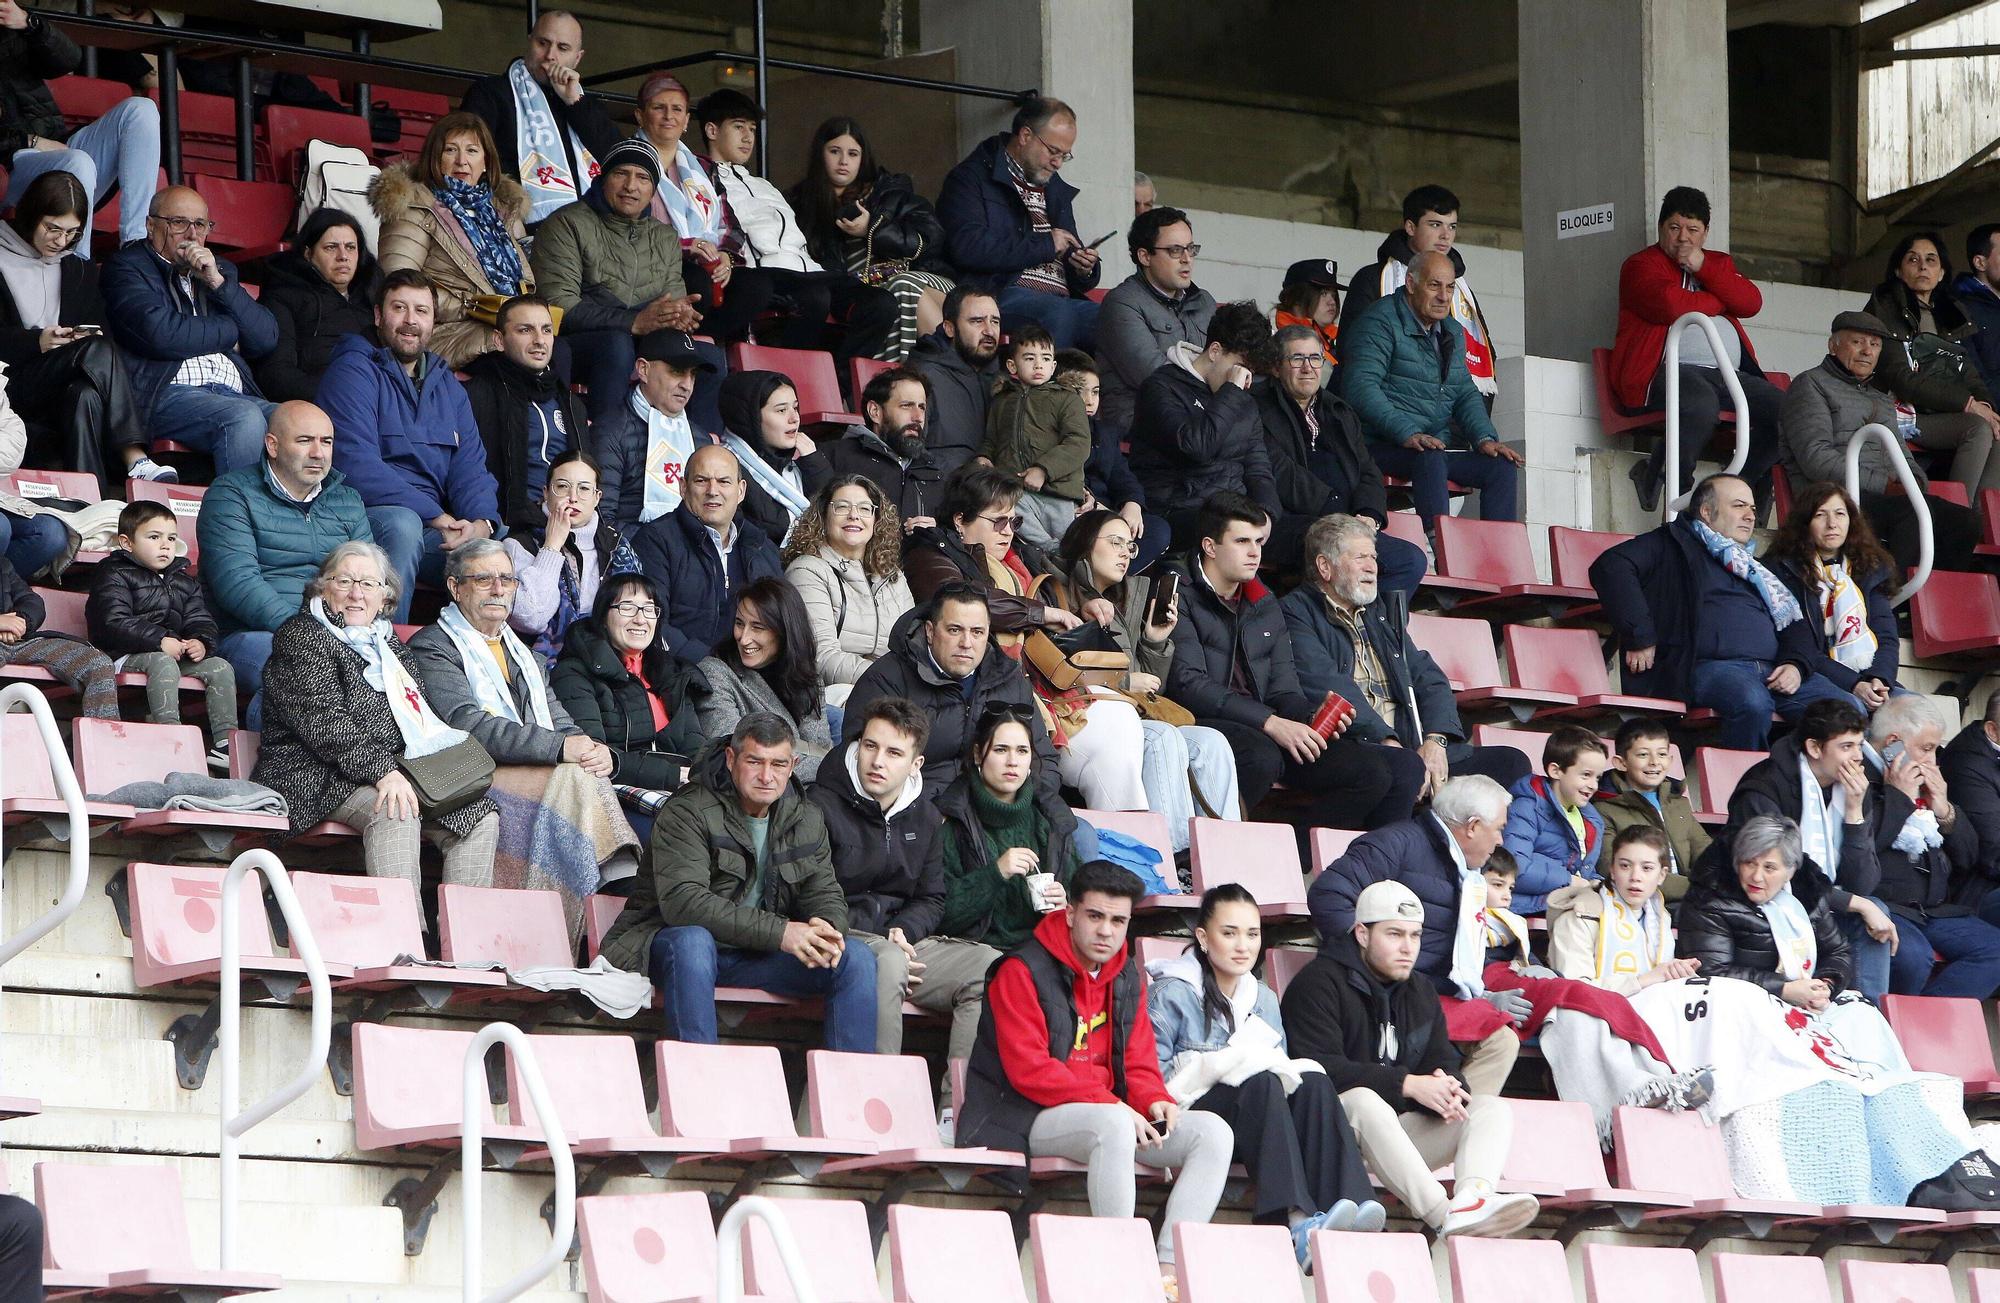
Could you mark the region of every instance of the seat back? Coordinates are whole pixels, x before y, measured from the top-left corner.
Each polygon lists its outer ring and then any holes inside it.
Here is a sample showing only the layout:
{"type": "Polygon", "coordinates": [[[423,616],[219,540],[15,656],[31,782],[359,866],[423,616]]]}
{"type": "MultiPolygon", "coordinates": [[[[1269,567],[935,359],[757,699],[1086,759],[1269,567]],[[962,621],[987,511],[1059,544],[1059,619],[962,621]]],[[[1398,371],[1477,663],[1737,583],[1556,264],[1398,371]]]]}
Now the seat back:
{"type": "Polygon", "coordinates": [[[1981,489],[1978,496],[1978,507],[1981,524],[1981,544],[1991,546],[2000,545],[2000,489],[1981,489]]]}
{"type": "MultiPolygon", "coordinates": [[[[866,1205],[854,1200],[799,1198],[775,1200],[810,1272],[819,1298],[840,1303],[875,1303],[881,1296],[874,1244],[869,1231],[866,1205]]],[[[796,1296],[770,1229],[761,1219],[751,1218],[742,1228],[745,1296],[755,1298],[792,1301],[796,1296]]]]}
{"type": "Polygon", "coordinates": [[[819,351],[773,347],[746,342],[730,346],[729,358],[732,371],[753,369],[777,371],[789,378],[797,392],[802,412],[845,412],[846,405],[839,388],[838,377],[831,354],[819,351]]]}
{"type": "Polygon", "coordinates": [[[1407,623],[1412,642],[1436,662],[1454,690],[1503,686],[1502,678],[1489,624],[1484,620],[1412,614],[1407,623]]]}
{"type": "Polygon", "coordinates": [[[1887,995],[1880,1001],[1883,1012],[1914,1070],[1939,1073],[1966,1081],[1991,1081],[1999,1077],[1990,1043],[1983,1003],[1977,999],[1899,995],[1887,995]]]}
{"type": "Polygon", "coordinates": [[[363,1150],[389,1148],[434,1136],[457,1137],[462,1127],[461,1079],[464,1057],[475,1033],[424,1029],[370,1022],[356,1022],[352,1029],[353,1109],[357,1147],[363,1150]]]}
{"type": "Polygon", "coordinates": [[[1956,1303],[1956,1294],[1948,1266],[1940,1263],[1891,1262],[1846,1258],[1840,1262],[1840,1274],[1847,1303],[1956,1303]]]}
{"type": "Polygon", "coordinates": [[[1551,525],[1548,531],[1549,548],[1553,583],[1561,586],[1588,589],[1593,588],[1589,576],[1590,566],[1607,550],[1630,539],[1632,535],[1614,532],[1585,530],[1551,525]]]}
{"type": "MultiPolygon", "coordinates": [[[[635,1042],[631,1036],[591,1032],[583,1035],[535,1035],[530,1038],[537,1064],[565,1135],[572,1140],[646,1138],[655,1135],[640,1076],[635,1042]]],[[[522,1083],[518,1059],[511,1052],[506,1055],[509,1122],[541,1134],[541,1126],[522,1083]]]]}
{"type": "Polygon", "coordinates": [[[1309,831],[1310,876],[1316,876],[1344,854],[1350,845],[1364,834],[1354,830],[1315,827],[1309,831]]]}
{"type": "Polygon", "coordinates": [[[1305,884],[1299,862],[1295,828],[1288,824],[1233,821],[1197,817],[1191,822],[1191,873],[1194,893],[1201,894],[1215,886],[1233,882],[1246,887],[1262,906],[1305,906],[1305,884]]]}
{"type": "Polygon", "coordinates": [[[858,413],[865,419],[866,413],[858,410],[862,405],[862,396],[869,382],[879,373],[893,369],[899,364],[887,361],[856,356],[849,359],[851,393],[858,413]]]}
{"type": "Polygon", "coordinates": [[[813,1134],[828,1139],[867,1141],[885,1150],[938,1147],[940,1142],[936,1121],[936,1107],[925,1059],[909,1055],[891,1056],[816,1050],[808,1052],[808,1105],[813,1134]]]}
{"type": "Polygon", "coordinates": [[[298,157],[310,141],[317,139],[341,146],[359,149],[365,154],[373,148],[369,121],[355,114],[271,104],[263,112],[263,134],[268,144],[273,179],[290,185],[297,180],[298,157]]]}
{"type": "Polygon", "coordinates": [[[1556,1192],[1607,1186],[1608,1182],[1591,1107],[1585,1102],[1508,1098],[1507,1103],[1513,1116],[1513,1139],[1502,1170],[1503,1180],[1530,1190],[1556,1192]]]}
{"type": "Polygon", "coordinates": [[[1910,602],[1914,650],[1919,657],[1947,655],[1968,646],[1987,645],[2000,638],[2000,590],[1991,574],[1936,570],[1910,602]]]}
{"type": "Polygon", "coordinates": [[[1669,1193],[1693,1199],[1725,1199],[1733,1196],[1734,1188],[1719,1130],[1705,1122],[1699,1114],[1619,1106],[1613,1116],[1616,1179],[1618,1187],[1669,1193]]]}
{"type": "Polygon", "coordinates": [[[1695,775],[1700,787],[1701,808],[1708,811],[1725,812],[1736,785],[1748,770],[1767,758],[1768,752],[1737,750],[1714,747],[1701,747],[1695,751],[1695,775]]]}
{"type": "Polygon", "coordinates": [[[1317,951],[1287,946],[1270,946],[1263,952],[1263,981],[1280,997],[1291,979],[1317,958],[1317,951]]]}
{"type": "MultiPolygon", "coordinates": [[[[1711,1256],[1715,1303],[1831,1303],[1824,1264],[1818,1257],[1789,1255],[1716,1253],[1711,1256]]],[[[1996,1303],[1996,1297],[1982,1298],[1974,1280],[1971,1303],[1996,1303]]],[[[1976,1270],[1968,1273],[1968,1279],[1981,1274],[1976,1270]]]]}
{"type": "Polygon", "coordinates": [[[1473,737],[1474,744],[1479,747],[1508,746],[1515,748],[1527,757],[1532,772],[1541,773],[1544,767],[1542,760],[1550,734],[1543,731],[1484,724],[1475,727],[1473,737]]]}
{"type": "Polygon", "coordinates": [[[795,1136],[794,1114],[778,1049],[769,1045],[731,1044],[708,1045],[664,1039],[655,1043],[661,1133],[666,1135],[712,1139],[795,1136]]]}
{"type": "Polygon", "coordinates": [[[584,900],[584,920],[585,958],[587,962],[594,962],[598,955],[602,940],[627,903],[624,897],[593,893],[584,900]]]}
{"type": "Polygon", "coordinates": [[[201,503],[207,486],[171,484],[158,481],[128,479],[126,483],[126,497],[129,502],[157,501],[166,505],[176,518],[176,527],[191,567],[198,567],[199,549],[197,522],[201,503]]]}
{"type": "Polygon", "coordinates": [[[88,503],[102,501],[102,492],[95,474],[84,471],[29,469],[24,468],[0,477],[0,491],[31,500],[53,497],[65,498],[88,503]]]}
{"type": "Polygon", "coordinates": [[[438,892],[440,957],[448,961],[499,962],[509,969],[545,966],[574,966],[575,961],[560,896],[554,890],[489,888],[446,883],[438,892]]]}
{"type": "Polygon", "coordinates": [[[196,173],[191,178],[192,187],[207,200],[216,228],[211,243],[226,251],[261,253],[279,248],[294,215],[297,198],[292,186],[276,181],[243,181],[228,177],[196,173]]]}
{"type": "Polygon", "coordinates": [[[1582,1250],[1586,1303],[1706,1303],[1698,1263],[1693,1251],[1676,1247],[1653,1247],[1622,1244],[1589,1243],[1582,1250]]]}
{"type": "Polygon", "coordinates": [[[1440,1303],[1428,1242],[1422,1235],[1413,1233],[1364,1233],[1321,1231],[1312,1234],[1311,1247],[1317,1303],[1440,1303]]]}
{"type": "Polygon", "coordinates": [[[1593,630],[1508,625],[1503,636],[1514,687],[1581,697],[1610,694],[1611,686],[1599,637],[1593,630]]]}
{"type": "Polygon", "coordinates": [[[588,1303],[655,1303],[659,1300],[713,1298],[716,1292],[717,1247],[707,1193],[695,1190],[628,1195],[597,1195],[576,1200],[575,1211],[588,1303]]]}
{"type": "MultiPolygon", "coordinates": [[[[1966,1273],[1969,1303],[2000,1303],[2000,1269],[1986,1268],[1971,1268],[1966,1273]]],[[[1801,1303],[1826,1303],[1823,1283],[1820,1299],[1801,1298],[1801,1303]]],[[[1748,1303],[1763,1303],[1762,1300],[1751,1299],[1748,1303]]],[[[1718,1303],[1725,1301],[1718,1299],[1718,1303]]]]}
{"type": "Polygon", "coordinates": [[[1040,1303],[1162,1303],[1164,1296],[1153,1233],[1147,1221],[1136,1218],[1106,1218],[1038,1213],[1029,1218],[1035,1268],[1036,1292],[1040,1303]]]}
{"type": "Polygon", "coordinates": [[[1003,1211],[935,1208],[898,1203],[888,1209],[893,1296],[902,1303],[1028,1303],[1009,1215],[1003,1211]]]}
{"type": "Polygon", "coordinates": [[[1478,1238],[1459,1236],[1447,1241],[1451,1283],[1457,1303],[1572,1303],[1574,1298],[1563,1246],[1554,1240],[1478,1238]]]}
{"type": "Polygon", "coordinates": [[[0,717],[0,756],[4,756],[4,764],[0,764],[0,774],[4,774],[4,788],[0,788],[0,797],[36,800],[57,800],[59,795],[53,776],[49,754],[44,748],[34,716],[24,712],[11,712],[0,717]]]}
{"type": "Polygon", "coordinates": [[[254,771],[261,747],[261,735],[258,731],[238,728],[229,734],[230,779],[247,779],[254,771]]]}
{"type": "Polygon", "coordinates": [[[1509,586],[1539,582],[1527,529],[1522,522],[1473,520],[1447,514],[1435,520],[1438,573],[1444,576],[1509,586]]]}
{"type": "Polygon", "coordinates": [[[84,639],[88,639],[87,605],[88,596],[85,592],[37,587],[32,590],[44,603],[44,617],[41,629],[47,632],[69,634],[84,639]]]}
{"type": "Polygon", "coordinates": [[[35,1202],[44,1219],[42,1266],[66,1271],[99,1273],[148,1269],[160,1272],[187,1271],[194,1269],[179,1175],[175,1168],[156,1164],[96,1164],[41,1162],[34,1165],[35,1202]]]}
{"type": "Polygon", "coordinates": [[[1182,1222],[1175,1224],[1173,1238],[1181,1303],[1268,1303],[1272,1299],[1293,1300],[1301,1291],[1299,1269],[1289,1233],[1284,1226],[1182,1222]]]}
{"type": "MultiPolygon", "coordinates": [[[[147,988],[180,980],[176,968],[220,960],[220,906],[225,868],[210,866],[134,863],[127,865],[134,985],[147,988]]],[[[259,890],[247,879],[238,895],[240,954],[246,958],[271,957],[276,951],[259,890]]]]}
{"type": "Polygon", "coordinates": [[[402,955],[423,959],[426,955],[421,908],[414,885],[404,878],[299,872],[291,874],[291,883],[312,934],[326,962],[358,968],[389,965],[402,955]]]}
{"type": "Polygon", "coordinates": [[[1174,856],[1169,829],[1164,815],[1148,811],[1105,811],[1079,808],[1075,812],[1078,818],[1095,829],[1115,831],[1142,843],[1160,853],[1162,876],[1171,881],[1173,877],[1174,856]]]}
{"type": "Polygon", "coordinates": [[[1185,938],[1159,935],[1143,935],[1128,938],[1135,957],[1142,966],[1173,959],[1185,953],[1189,943],[1185,938]]]}
{"type": "Polygon", "coordinates": [[[1389,511],[1382,531],[1389,536],[1399,539],[1425,551],[1426,573],[1435,573],[1435,567],[1429,552],[1429,543],[1424,531],[1420,517],[1409,511],[1389,511]]]}

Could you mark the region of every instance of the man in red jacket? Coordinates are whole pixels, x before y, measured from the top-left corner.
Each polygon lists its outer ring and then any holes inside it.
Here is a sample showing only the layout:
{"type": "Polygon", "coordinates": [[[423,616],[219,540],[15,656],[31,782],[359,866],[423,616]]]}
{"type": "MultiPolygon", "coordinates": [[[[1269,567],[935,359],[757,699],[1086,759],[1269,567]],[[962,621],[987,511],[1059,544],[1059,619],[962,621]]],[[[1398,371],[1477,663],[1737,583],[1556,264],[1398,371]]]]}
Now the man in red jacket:
{"type": "Polygon", "coordinates": [[[1235,1141],[1229,1125],[1217,1114],[1180,1110],[1162,1081],[1141,971],[1125,944],[1130,917],[1144,889],[1136,876],[1106,860],[1081,865],[1068,883],[1069,905],[1044,917],[1029,940],[998,963],[987,981],[987,1003],[968,1064],[963,1104],[956,1126],[956,1142],[1088,1163],[1087,1191],[1093,1216],[1133,1217],[1136,1200],[1135,1160],[1171,1169],[1177,1174],[1165,1208],[1157,1248],[1162,1264],[1173,1262],[1173,1227],[1181,1221],[1207,1222],[1221,1198],[1235,1141]]]}
{"type": "MultiPolygon", "coordinates": [[[[1721,368],[1734,371],[1749,406],[1751,440],[1741,476],[1751,485],[1761,510],[1771,497],[1771,471],[1780,451],[1778,424],[1782,392],[1764,377],[1740,320],[1756,315],[1762,305],[1761,291],[1737,270],[1728,254],[1704,249],[1711,212],[1708,197],[1699,190],[1686,186],[1672,188],[1661,202],[1657,243],[1630,256],[1622,266],[1619,287],[1619,314],[1612,361],[1612,390],[1618,403],[1631,411],[1663,411],[1666,405],[1665,351],[1670,327],[1686,313],[1697,312],[1713,318],[1724,347],[1719,359],[1704,333],[1691,330],[1681,340],[1678,491],[1692,483],[1695,458],[1714,433],[1721,411],[1735,407],[1721,368]]],[[[1665,439],[1649,458],[1630,472],[1644,511],[1657,511],[1664,477],[1665,439]]]]}

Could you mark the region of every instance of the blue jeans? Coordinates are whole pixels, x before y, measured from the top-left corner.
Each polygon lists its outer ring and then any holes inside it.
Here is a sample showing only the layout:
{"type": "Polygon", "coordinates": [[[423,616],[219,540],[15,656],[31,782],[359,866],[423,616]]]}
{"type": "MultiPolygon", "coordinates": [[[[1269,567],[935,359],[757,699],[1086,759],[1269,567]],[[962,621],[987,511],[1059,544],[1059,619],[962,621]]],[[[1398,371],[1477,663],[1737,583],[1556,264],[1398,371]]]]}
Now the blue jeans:
{"type": "MultiPolygon", "coordinates": [[[[1850,985],[1872,1000],[1878,1000],[1891,990],[1893,961],[1887,943],[1875,941],[1868,933],[1860,917],[1850,912],[1836,915],[1838,924],[1850,947],[1854,971],[1850,978],[1850,985]]],[[[1887,913],[1887,909],[1879,899],[1867,897],[1887,913]]]]}
{"type": "Polygon", "coordinates": [[[1373,442],[1368,447],[1382,472],[1411,480],[1415,508],[1427,531],[1434,531],[1436,518],[1449,512],[1449,482],[1480,491],[1479,518],[1490,521],[1519,521],[1519,496],[1520,468],[1504,458],[1471,451],[1425,451],[1373,442]]]}
{"type": "Polygon", "coordinates": [[[445,557],[441,533],[428,525],[411,509],[395,506],[379,506],[366,509],[374,539],[388,555],[399,584],[399,593],[392,622],[407,623],[417,581],[420,577],[427,584],[440,586],[444,583],[445,557]]]}
{"type": "Polygon", "coordinates": [[[1073,348],[1092,349],[1100,304],[1089,299],[1075,298],[1013,286],[1000,291],[996,298],[1003,315],[1003,326],[1010,330],[1022,319],[1034,320],[1049,331],[1057,349],[1073,348]]]}
{"type": "Polygon", "coordinates": [[[17,516],[0,511],[0,550],[23,581],[31,581],[67,548],[67,531],[59,520],[52,516],[17,516]]]}
{"type": "MultiPolygon", "coordinates": [[[[64,170],[76,176],[91,197],[93,209],[104,202],[114,182],[120,192],[119,237],[121,243],[144,238],[146,216],[157,189],[162,137],[158,108],[151,100],[134,96],[120,102],[95,121],[78,129],[60,150],[18,150],[9,161],[10,185],[1,207],[14,207],[32,180],[49,171],[64,170]]],[[[80,257],[89,258],[89,222],[74,252],[80,257]]]]}
{"type": "Polygon", "coordinates": [[[1891,915],[1899,934],[1898,951],[1891,961],[1891,989],[1895,994],[1987,999],[2000,989],[2000,929],[1976,917],[1933,918],[1923,924],[1899,915],[1891,915]],[[1933,952],[1944,960],[1933,973],[1933,952]]]}
{"type": "Polygon", "coordinates": [[[649,967],[654,984],[661,991],[668,1037],[695,1043],[717,1044],[716,991],[719,986],[744,986],[790,996],[824,996],[825,1047],[829,1050],[872,1053],[876,1043],[875,957],[867,946],[849,938],[834,969],[808,968],[790,954],[777,951],[763,952],[719,946],[711,932],[700,926],[664,927],[652,940],[649,967]]]}
{"type": "Polygon", "coordinates": [[[260,397],[234,391],[223,385],[190,386],[169,384],[161,388],[149,420],[149,432],[155,440],[173,440],[209,453],[217,474],[262,463],[268,419],[276,405],[260,397]]]}
{"type": "Polygon", "coordinates": [[[1384,530],[1377,533],[1375,542],[1378,564],[1378,582],[1381,590],[1415,594],[1427,570],[1428,562],[1423,549],[1403,539],[1392,536],[1384,530]]]}
{"type": "Polygon", "coordinates": [[[250,705],[245,713],[243,727],[255,731],[261,731],[262,681],[265,666],[272,653],[273,634],[267,631],[247,630],[224,635],[215,650],[234,669],[239,692],[251,694],[250,705]]]}
{"type": "Polygon", "coordinates": [[[1711,708],[1722,718],[1717,744],[1728,749],[1765,750],[1768,746],[1773,710],[1793,721],[1812,703],[1822,700],[1841,700],[1868,714],[1861,702],[1818,673],[1806,675],[1797,691],[1785,697],[1775,697],[1765,683],[1774,666],[1768,662],[1753,659],[1695,660],[1689,704],[1711,708]]]}

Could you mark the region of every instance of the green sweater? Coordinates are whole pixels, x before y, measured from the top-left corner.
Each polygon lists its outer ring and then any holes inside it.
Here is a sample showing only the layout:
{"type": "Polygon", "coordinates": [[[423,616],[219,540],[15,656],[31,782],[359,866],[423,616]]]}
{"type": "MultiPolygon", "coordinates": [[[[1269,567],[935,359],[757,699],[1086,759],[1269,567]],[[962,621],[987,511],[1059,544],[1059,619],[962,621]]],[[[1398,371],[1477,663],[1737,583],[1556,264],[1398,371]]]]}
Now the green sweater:
{"type": "Polygon", "coordinates": [[[1023,787],[1012,802],[1004,801],[977,779],[968,783],[972,807],[989,857],[982,862],[965,862],[961,857],[961,839],[951,827],[942,839],[947,888],[941,934],[964,935],[990,919],[983,942],[1005,952],[1027,938],[1042,916],[1029,892],[1026,875],[1003,876],[996,867],[997,858],[1010,848],[1028,848],[1047,857],[1049,833],[1047,822],[1036,808],[1031,785],[1023,787]]]}

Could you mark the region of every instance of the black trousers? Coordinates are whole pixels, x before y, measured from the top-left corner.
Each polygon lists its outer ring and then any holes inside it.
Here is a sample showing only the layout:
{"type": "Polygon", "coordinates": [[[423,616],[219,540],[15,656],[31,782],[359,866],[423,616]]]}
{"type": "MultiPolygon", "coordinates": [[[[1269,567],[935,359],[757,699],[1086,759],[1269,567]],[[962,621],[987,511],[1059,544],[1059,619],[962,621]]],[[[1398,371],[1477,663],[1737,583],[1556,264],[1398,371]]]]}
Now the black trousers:
{"type": "Polygon", "coordinates": [[[691,254],[684,254],[683,273],[688,292],[696,297],[702,317],[699,332],[722,342],[734,343],[745,340],[757,318],[769,309],[777,292],[769,273],[758,268],[736,267],[723,291],[721,305],[715,305],[713,281],[704,264],[691,254]]]}
{"type": "Polygon", "coordinates": [[[1490,777],[1509,788],[1532,771],[1532,765],[1525,753],[1510,745],[1476,746],[1469,743],[1452,743],[1447,745],[1448,771],[1453,778],[1475,774],[1490,777]]]}
{"type": "Polygon", "coordinates": [[[109,337],[100,335],[43,352],[9,368],[7,391],[13,406],[30,424],[53,431],[55,440],[30,445],[25,465],[94,472],[108,490],[124,479],[124,448],[148,442],[134,403],[123,360],[109,337]]]}
{"type": "MultiPolygon", "coordinates": [[[[773,268],[758,268],[774,285],[777,295],[789,301],[793,308],[775,340],[767,341],[787,348],[816,349],[827,347],[826,319],[831,315],[846,326],[838,347],[829,349],[843,359],[852,357],[877,358],[883,353],[898,322],[900,310],[892,294],[879,287],[865,285],[855,277],[842,272],[805,273],[773,268]]],[[[728,297],[733,297],[735,285],[733,277],[728,297]]]]}
{"type": "MultiPolygon", "coordinates": [[[[1919,552],[1919,529],[1915,508],[1908,497],[1863,493],[1860,504],[1901,571],[1916,566],[1919,552]]],[[[1969,558],[1980,537],[1980,521],[1975,509],[1927,496],[1926,503],[1932,515],[1935,569],[1969,569],[1969,558]]]]}
{"type": "Polygon", "coordinates": [[[1235,1136],[1234,1159],[1244,1163],[1256,1183],[1254,1222],[1286,1224],[1293,1209],[1306,1215],[1327,1210],[1343,1198],[1359,1203],[1375,1197],[1358,1145],[1331,1080],[1323,1073],[1306,1073],[1297,1089],[1288,1098],[1279,1079],[1270,1071],[1253,1075],[1240,1086],[1215,1085],[1192,1106],[1218,1115],[1230,1124],[1235,1136]]]}
{"type": "Polygon", "coordinates": [[[12,1195],[0,1194],[0,1303],[42,1303],[43,1222],[38,1210],[31,1202],[12,1195]]]}
{"type": "MultiPolygon", "coordinates": [[[[1675,495],[1692,485],[1696,458],[1714,436],[1723,406],[1734,403],[1719,368],[1684,364],[1680,365],[1680,486],[1668,486],[1666,492],[1675,495]]],[[[1741,476],[1750,486],[1758,504],[1770,502],[1772,469],[1780,455],[1779,415],[1784,394],[1762,376],[1739,370],[1737,377],[1750,410],[1751,426],[1749,445],[1741,476]]],[[[1665,373],[1663,364],[1648,392],[1647,411],[1665,410],[1665,373]]],[[[1664,465],[1665,437],[1651,455],[1656,468],[1664,465]]]]}
{"type": "Polygon", "coordinates": [[[1409,817],[1427,774],[1421,758],[1411,751],[1354,741],[1333,740],[1313,763],[1300,765],[1263,731],[1232,720],[1199,717],[1197,723],[1217,730],[1227,738],[1237,761],[1240,799],[1246,816],[1282,777],[1287,787],[1309,795],[1308,826],[1371,830],[1409,817]]]}

